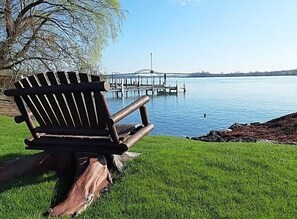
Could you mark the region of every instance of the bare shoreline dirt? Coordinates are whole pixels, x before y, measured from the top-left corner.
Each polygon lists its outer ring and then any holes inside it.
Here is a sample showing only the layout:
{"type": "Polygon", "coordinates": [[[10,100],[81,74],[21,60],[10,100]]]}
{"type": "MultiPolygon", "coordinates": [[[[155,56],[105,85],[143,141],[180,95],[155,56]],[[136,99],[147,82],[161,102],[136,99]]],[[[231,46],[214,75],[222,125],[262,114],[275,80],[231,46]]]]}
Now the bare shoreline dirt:
{"type": "MultiPolygon", "coordinates": [[[[257,122],[249,124],[241,124],[235,123],[227,129],[221,130],[215,130],[211,131],[206,135],[198,137],[190,137],[190,139],[197,140],[212,142],[230,142],[235,141],[248,142],[267,141],[279,143],[297,144],[297,112],[290,114],[262,123],[257,122]]],[[[13,100],[8,98],[4,95],[0,95],[0,115],[15,116],[19,114],[15,104],[13,100]]]]}
{"type": "Polygon", "coordinates": [[[1,94],[0,95],[0,115],[10,116],[14,116],[19,115],[16,105],[12,99],[8,98],[5,96],[1,94]]]}
{"type": "Polygon", "coordinates": [[[285,115],[278,118],[273,119],[266,122],[262,123],[257,122],[249,124],[241,124],[235,123],[227,129],[217,131],[217,130],[210,131],[207,135],[202,136],[198,137],[193,137],[190,139],[212,142],[272,142],[276,143],[297,144],[297,112],[291,114],[285,115]]]}

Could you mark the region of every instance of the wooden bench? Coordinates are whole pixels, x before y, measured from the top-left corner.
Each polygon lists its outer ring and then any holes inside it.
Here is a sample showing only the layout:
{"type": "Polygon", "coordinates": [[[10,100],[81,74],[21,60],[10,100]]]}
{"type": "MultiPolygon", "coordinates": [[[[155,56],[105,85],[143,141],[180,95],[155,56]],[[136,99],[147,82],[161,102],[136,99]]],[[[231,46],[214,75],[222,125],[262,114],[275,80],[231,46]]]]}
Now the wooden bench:
{"type": "Polygon", "coordinates": [[[93,152],[103,154],[121,154],[126,151],[140,139],[151,131],[154,126],[149,122],[146,110],[145,105],[149,100],[149,96],[143,96],[113,115],[110,113],[104,92],[109,90],[109,85],[106,81],[101,81],[99,76],[72,72],[49,72],[33,75],[22,79],[15,83],[15,89],[7,90],[3,93],[8,96],[13,96],[21,114],[14,119],[18,123],[25,121],[32,135],[32,139],[25,139],[26,149],[32,149],[53,151],[93,152]],[[141,124],[119,124],[118,122],[133,112],[138,109],[140,110],[141,124]]]}

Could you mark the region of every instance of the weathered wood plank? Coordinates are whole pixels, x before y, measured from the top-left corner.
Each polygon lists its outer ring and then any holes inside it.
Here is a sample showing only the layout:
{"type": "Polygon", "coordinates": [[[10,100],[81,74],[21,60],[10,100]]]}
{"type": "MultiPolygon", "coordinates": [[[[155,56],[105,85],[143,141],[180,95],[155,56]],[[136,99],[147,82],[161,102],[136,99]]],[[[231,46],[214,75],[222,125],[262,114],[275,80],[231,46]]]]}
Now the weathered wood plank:
{"type": "MultiPolygon", "coordinates": [[[[74,99],[71,93],[64,93],[66,100],[68,106],[75,125],[75,127],[82,127],[82,125],[80,119],[79,112],[78,112],[76,104],[74,99]]],[[[61,84],[68,84],[68,79],[67,81],[66,73],[64,72],[57,72],[57,75],[59,79],[61,84]]]]}
{"type": "MultiPolygon", "coordinates": [[[[44,107],[41,102],[37,96],[38,95],[31,94],[33,95],[29,95],[30,98],[33,104],[34,104],[43,120],[46,124],[48,126],[52,126],[52,122],[49,117],[47,111],[44,107]]],[[[24,88],[31,88],[31,84],[30,86],[28,78],[25,78],[20,81],[24,88]]]]}
{"type": "MultiPolygon", "coordinates": [[[[91,127],[95,128],[98,127],[98,120],[97,116],[95,112],[94,100],[91,92],[88,92],[84,91],[83,94],[85,102],[87,108],[88,116],[90,123],[91,127]]],[[[90,82],[87,74],[80,73],[79,75],[81,83],[82,82],[90,82]]]]}
{"type": "Polygon", "coordinates": [[[29,129],[29,130],[34,138],[38,138],[37,133],[36,135],[35,127],[31,118],[24,105],[23,101],[20,96],[15,96],[14,98],[14,102],[15,101],[17,106],[18,106],[20,113],[21,113],[23,118],[24,118],[27,125],[29,129]]]}
{"type": "Polygon", "coordinates": [[[141,118],[143,125],[147,126],[149,123],[148,117],[147,113],[146,108],[145,106],[141,106],[140,108],[140,112],[141,118]]]}
{"type": "MultiPolygon", "coordinates": [[[[68,126],[67,125],[65,121],[64,117],[59,106],[59,104],[55,98],[54,94],[47,94],[47,98],[57,118],[60,125],[66,127],[64,126],[68,126]]],[[[50,85],[47,80],[44,73],[43,75],[42,73],[36,75],[39,81],[42,86],[50,86],[50,85]]]]}
{"type": "Polygon", "coordinates": [[[64,93],[82,92],[85,91],[91,92],[92,91],[108,91],[110,87],[108,82],[101,81],[97,81],[97,82],[73,84],[58,84],[57,86],[37,87],[31,87],[20,89],[15,89],[7,90],[3,93],[7,96],[26,95],[48,94],[51,93],[51,94],[64,93]]]}
{"type": "Polygon", "coordinates": [[[38,133],[54,134],[59,135],[68,135],[95,136],[102,136],[102,137],[110,135],[108,134],[110,133],[106,130],[102,130],[101,128],[86,128],[60,127],[36,127],[35,130],[38,133]]]}
{"type": "MultiPolygon", "coordinates": [[[[55,95],[58,102],[62,113],[64,117],[68,127],[74,127],[74,123],[71,116],[70,117],[70,112],[68,108],[67,104],[64,97],[62,93],[59,93],[55,94],[55,95]]],[[[57,79],[54,73],[52,72],[47,72],[47,76],[52,86],[53,85],[57,85],[59,84],[57,79]]]]}
{"type": "Polygon", "coordinates": [[[142,97],[138,99],[124,108],[119,111],[109,118],[109,120],[112,120],[114,124],[121,120],[128,115],[141,107],[149,101],[149,97],[147,96],[142,96],[142,97]]]}
{"type": "MultiPolygon", "coordinates": [[[[101,92],[94,92],[94,94],[95,104],[98,121],[100,127],[105,128],[106,128],[106,121],[110,114],[105,97],[103,95],[101,92]]],[[[100,81],[100,77],[95,75],[92,75],[91,78],[92,82],[100,81]]]]}
{"type": "MultiPolygon", "coordinates": [[[[58,126],[59,124],[59,123],[56,117],[55,113],[54,113],[52,108],[45,96],[46,95],[39,94],[37,96],[41,103],[42,107],[47,114],[50,120],[51,120],[51,124],[54,126],[58,126]]],[[[39,85],[37,80],[34,75],[29,77],[28,78],[33,88],[34,87],[38,87],[41,85],[39,85]]]]}
{"type": "MultiPolygon", "coordinates": [[[[43,119],[40,115],[38,110],[34,105],[30,98],[26,95],[22,96],[23,99],[28,106],[32,112],[37,121],[40,125],[41,126],[46,126],[46,124],[43,119]]],[[[19,80],[18,82],[15,82],[15,87],[18,88],[22,88],[22,85],[19,80]]]]}
{"type": "Polygon", "coordinates": [[[153,131],[154,125],[150,123],[146,126],[145,126],[139,130],[125,141],[120,144],[121,149],[122,148],[127,148],[124,150],[127,150],[139,140],[149,133],[152,129],[153,131]]]}
{"type": "MultiPolygon", "coordinates": [[[[74,92],[73,94],[75,103],[78,109],[81,120],[81,123],[83,127],[90,127],[89,120],[87,116],[87,110],[85,106],[85,105],[81,92],[74,92]]],[[[68,75],[70,83],[74,84],[78,84],[79,82],[77,76],[75,72],[68,72],[68,75]]]]}

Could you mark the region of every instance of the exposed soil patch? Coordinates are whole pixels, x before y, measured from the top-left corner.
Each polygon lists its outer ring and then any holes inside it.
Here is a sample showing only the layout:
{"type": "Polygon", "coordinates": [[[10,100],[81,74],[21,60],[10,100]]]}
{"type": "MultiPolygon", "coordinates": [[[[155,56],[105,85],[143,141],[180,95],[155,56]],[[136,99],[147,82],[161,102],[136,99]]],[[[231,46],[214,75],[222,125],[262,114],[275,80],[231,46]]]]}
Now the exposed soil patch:
{"type": "Polygon", "coordinates": [[[262,123],[240,124],[236,123],[231,126],[227,129],[218,131],[214,130],[209,132],[208,134],[204,136],[190,138],[196,140],[220,142],[228,142],[237,141],[246,142],[269,141],[281,143],[297,144],[297,112],[290,114],[262,123]]]}
{"type": "Polygon", "coordinates": [[[13,116],[19,115],[20,114],[17,109],[16,105],[13,100],[14,99],[9,98],[4,95],[0,93],[0,115],[13,116]]]}
{"type": "Polygon", "coordinates": [[[8,72],[0,71],[0,115],[13,116],[19,115],[18,111],[14,102],[12,98],[9,98],[7,97],[3,94],[4,90],[12,88],[15,81],[16,81],[20,78],[18,76],[8,72]]]}

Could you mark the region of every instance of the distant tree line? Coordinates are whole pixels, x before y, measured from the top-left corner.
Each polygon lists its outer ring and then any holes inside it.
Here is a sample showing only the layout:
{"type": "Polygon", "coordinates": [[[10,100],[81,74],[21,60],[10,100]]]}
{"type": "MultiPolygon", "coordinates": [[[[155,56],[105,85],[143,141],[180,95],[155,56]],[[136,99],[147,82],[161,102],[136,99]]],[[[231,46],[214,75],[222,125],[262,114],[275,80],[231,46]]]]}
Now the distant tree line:
{"type": "Polygon", "coordinates": [[[188,74],[188,77],[237,77],[256,76],[297,76],[297,69],[293,69],[295,70],[286,70],[276,71],[254,72],[243,73],[239,72],[231,73],[218,73],[200,72],[192,73],[188,74]]]}

